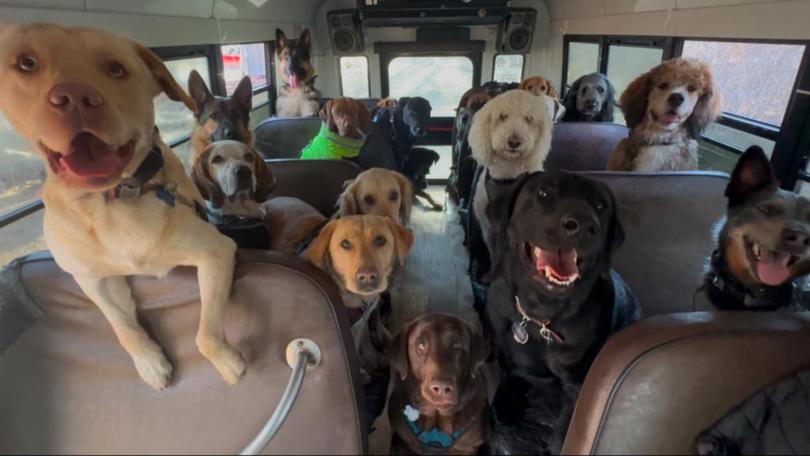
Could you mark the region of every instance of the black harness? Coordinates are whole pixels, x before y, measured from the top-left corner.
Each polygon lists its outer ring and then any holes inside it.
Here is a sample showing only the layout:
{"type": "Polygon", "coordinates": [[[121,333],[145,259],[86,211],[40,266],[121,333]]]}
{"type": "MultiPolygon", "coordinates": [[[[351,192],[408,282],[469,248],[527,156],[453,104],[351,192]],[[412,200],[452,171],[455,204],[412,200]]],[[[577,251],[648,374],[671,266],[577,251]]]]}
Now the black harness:
{"type": "Polygon", "coordinates": [[[310,231],[307,235],[295,248],[292,254],[296,256],[301,256],[303,253],[309,246],[318,236],[323,228],[331,219],[327,219],[322,222],[310,231]]]}
{"type": "Polygon", "coordinates": [[[751,310],[764,311],[781,309],[794,310],[804,310],[803,296],[800,287],[792,280],[778,286],[772,286],[760,285],[752,288],[744,284],[733,276],[727,268],[718,249],[711,254],[710,268],[704,279],[704,284],[698,291],[705,289],[713,306],[720,310],[751,310]]]}

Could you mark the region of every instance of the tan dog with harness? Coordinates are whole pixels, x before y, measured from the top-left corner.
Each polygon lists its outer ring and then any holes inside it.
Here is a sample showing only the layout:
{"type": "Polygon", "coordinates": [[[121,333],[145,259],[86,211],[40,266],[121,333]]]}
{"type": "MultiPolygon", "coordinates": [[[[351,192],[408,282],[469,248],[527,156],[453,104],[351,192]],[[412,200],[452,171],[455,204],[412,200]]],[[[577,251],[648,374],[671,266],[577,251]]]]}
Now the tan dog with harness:
{"type": "Polygon", "coordinates": [[[157,389],[166,389],[172,377],[172,366],[161,349],[138,322],[135,302],[125,276],[139,274],[162,276],[178,265],[196,266],[202,304],[196,341],[201,353],[210,360],[228,384],[235,384],[246,369],[241,355],[226,341],[223,325],[225,306],[230,292],[234,265],[235,244],[202,219],[196,210],[204,201],[185,172],[182,163],[160,139],[154,124],[153,99],[162,92],[194,111],[195,104],[176,82],[158,57],[146,48],[120,36],[91,28],[66,28],[49,23],[16,26],[0,26],[0,78],[0,109],[46,163],[47,177],[41,192],[45,206],[44,237],[58,265],[73,276],[79,286],[104,314],[123,347],[128,351],[142,380],[157,389]]]}

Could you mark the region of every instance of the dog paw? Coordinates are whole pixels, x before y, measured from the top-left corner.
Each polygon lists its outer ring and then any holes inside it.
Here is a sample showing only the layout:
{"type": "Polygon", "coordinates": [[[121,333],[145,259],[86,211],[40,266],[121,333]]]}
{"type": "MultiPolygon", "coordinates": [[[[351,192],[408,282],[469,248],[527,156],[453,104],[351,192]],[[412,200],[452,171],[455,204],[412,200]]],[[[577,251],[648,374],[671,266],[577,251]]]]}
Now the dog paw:
{"type": "Polygon", "coordinates": [[[164,355],[159,347],[155,348],[141,355],[132,357],[137,371],[141,379],[154,389],[161,391],[166,389],[171,381],[173,372],[173,366],[164,355]]]}
{"type": "Polygon", "coordinates": [[[228,346],[224,346],[211,356],[207,356],[227,384],[232,386],[237,384],[246,371],[246,364],[242,356],[239,352],[228,346]]]}

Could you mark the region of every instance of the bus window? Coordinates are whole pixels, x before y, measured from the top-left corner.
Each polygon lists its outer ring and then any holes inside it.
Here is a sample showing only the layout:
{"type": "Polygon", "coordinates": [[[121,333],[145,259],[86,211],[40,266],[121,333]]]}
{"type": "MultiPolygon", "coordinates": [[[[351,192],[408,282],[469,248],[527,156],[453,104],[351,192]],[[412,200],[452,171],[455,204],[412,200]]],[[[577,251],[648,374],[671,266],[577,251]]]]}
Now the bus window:
{"type": "Polygon", "coordinates": [[[509,55],[501,54],[496,56],[494,61],[493,78],[494,81],[503,82],[521,82],[522,78],[524,60],[524,56],[521,54],[515,54],[509,55]]]}
{"type": "MultiPolygon", "coordinates": [[[[663,52],[662,48],[618,45],[609,45],[608,57],[607,76],[614,86],[618,97],[635,78],[662,62],[663,52]]],[[[615,110],[615,123],[625,124],[624,117],[621,110],[615,110]]]]}
{"type": "Polygon", "coordinates": [[[341,93],[344,97],[359,98],[366,98],[370,97],[369,84],[368,59],[364,56],[344,56],[339,59],[340,67],[341,93]]]}
{"type": "Polygon", "coordinates": [[[568,86],[581,76],[598,71],[599,48],[599,44],[587,42],[569,42],[566,80],[568,86]]]}
{"type": "Polygon", "coordinates": [[[432,104],[432,117],[453,117],[459,100],[465,91],[472,87],[473,81],[473,63],[468,57],[454,56],[431,56],[429,57],[397,57],[390,61],[388,68],[388,75],[390,91],[389,96],[396,98],[407,96],[419,96],[427,99],[432,104]]]}
{"type": "Polygon", "coordinates": [[[222,45],[221,50],[226,88],[226,92],[229,96],[233,93],[241,79],[246,75],[250,76],[252,87],[254,91],[268,84],[268,80],[266,43],[249,43],[251,44],[222,45]]]}
{"type": "MultiPolygon", "coordinates": [[[[162,92],[155,100],[155,122],[160,131],[162,140],[168,144],[188,136],[193,126],[194,118],[193,114],[186,106],[181,103],[171,100],[162,92]]],[[[182,87],[186,87],[189,74],[192,70],[197,70],[209,87],[210,87],[208,58],[204,57],[196,57],[168,60],[164,62],[172,75],[182,87]]],[[[181,160],[185,161],[187,156],[179,154],[181,160]]]]}

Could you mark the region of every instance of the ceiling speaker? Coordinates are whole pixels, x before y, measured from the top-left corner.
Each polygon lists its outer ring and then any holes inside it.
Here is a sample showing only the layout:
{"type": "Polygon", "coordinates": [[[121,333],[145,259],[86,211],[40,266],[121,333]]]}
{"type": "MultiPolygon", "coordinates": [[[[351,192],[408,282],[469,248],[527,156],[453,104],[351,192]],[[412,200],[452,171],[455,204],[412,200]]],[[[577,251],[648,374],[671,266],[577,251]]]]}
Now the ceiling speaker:
{"type": "Polygon", "coordinates": [[[525,54],[530,52],[533,38],[536,12],[527,8],[526,10],[513,10],[507,14],[499,35],[497,44],[498,52],[503,53],[510,53],[525,54]]]}
{"type": "Polygon", "coordinates": [[[330,33],[332,49],[334,55],[341,55],[361,53],[364,49],[364,43],[362,33],[362,28],[358,16],[354,10],[340,10],[327,13],[327,19],[330,33]]]}

